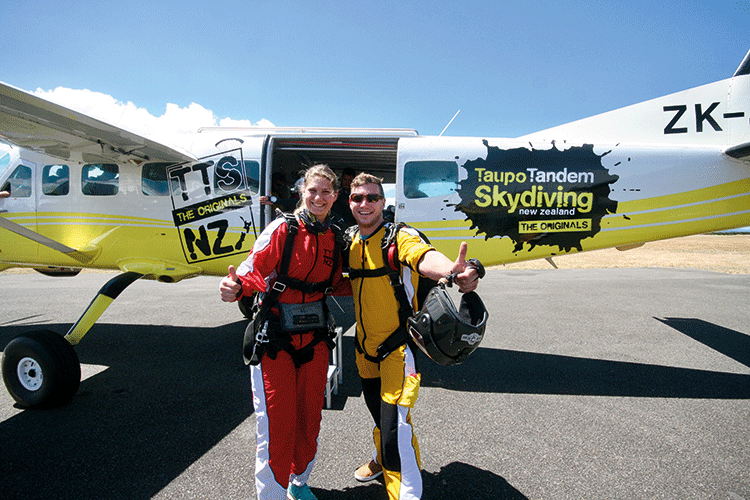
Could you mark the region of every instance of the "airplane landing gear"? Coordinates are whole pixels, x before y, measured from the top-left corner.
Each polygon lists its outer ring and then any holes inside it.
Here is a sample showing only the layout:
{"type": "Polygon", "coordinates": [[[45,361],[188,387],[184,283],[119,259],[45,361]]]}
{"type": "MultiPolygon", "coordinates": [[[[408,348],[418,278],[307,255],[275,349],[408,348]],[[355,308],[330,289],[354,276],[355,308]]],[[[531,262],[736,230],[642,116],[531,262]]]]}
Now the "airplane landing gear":
{"type": "Polygon", "coordinates": [[[18,404],[25,407],[44,408],[58,407],[68,402],[76,392],[80,384],[81,375],[80,364],[75,350],[63,336],[48,330],[38,330],[19,335],[9,342],[4,351],[2,359],[2,374],[7,390],[18,404]]]}
{"type": "Polygon", "coordinates": [[[21,334],[9,342],[4,351],[1,364],[2,374],[6,387],[11,395],[22,407],[49,408],[60,406],[70,401],[79,388],[81,376],[80,362],[76,353],[72,346],[78,343],[107,308],[125,288],[144,275],[136,272],[125,272],[109,280],[101,289],[83,314],[65,337],[48,330],[39,330],[21,334]]]}

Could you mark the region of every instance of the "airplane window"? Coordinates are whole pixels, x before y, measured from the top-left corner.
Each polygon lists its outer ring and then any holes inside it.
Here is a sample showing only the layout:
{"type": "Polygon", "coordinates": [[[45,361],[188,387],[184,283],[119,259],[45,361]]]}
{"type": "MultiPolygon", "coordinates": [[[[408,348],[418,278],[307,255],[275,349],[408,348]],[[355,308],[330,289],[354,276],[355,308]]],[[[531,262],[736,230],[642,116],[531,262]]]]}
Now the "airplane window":
{"type": "Polygon", "coordinates": [[[31,168],[21,165],[19,165],[0,189],[0,191],[9,191],[12,198],[25,198],[30,197],[32,192],[31,173],[31,168]]]}
{"type": "Polygon", "coordinates": [[[66,165],[48,165],[43,168],[42,175],[42,191],[44,195],[55,196],[67,195],[69,192],[69,167],[66,165]]]}
{"type": "Polygon", "coordinates": [[[219,160],[216,165],[213,176],[214,188],[217,192],[232,192],[240,189],[246,189],[252,195],[258,194],[259,180],[258,182],[260,167],[257,161],[244,160],[244,174],[240,167],[237,160],[234,156],[228,156],[219,160]],[[244,188],[245,184],[243,177],[248,185],[244,188]]]}
{"type": "Polygon", "coordinates": [[[144,195],[151,196],[169,196],[169,183],[167,177],[167,167],[174,165],[171,163],[163,163],[151,163],[143,165],[142,174],[142,191],[144,195]]]}
{"type": "MultiPolygon", "coordinates": [[[[170,195],[169,188],[170,185],[167,174],[167,168],[175,164],[162,162],[145,164],[142,170],[142,191],[144,195],[151,196],[166,196],[170,195]]],[[[258,161],[244,161],[244,168],[249,190],[252,195],[258,194],[259,185],[259,175],[260,167],[258,161]]],[[[227,187],[227,183],[231,184],[235,176],[225,170],[229,167],[224,166],[222,171],[214,174],[214,188],[220,185],[223,188],[227,187]]],[[[182,192],[177,184],[175,188],[177,193],[182,192]]],[[[238,170],[234,170],[240,175],[238,170]]]]}
{"type": "Polygon", "coordinates": [[[82,187],[82,191],[84,195],[99,196],[106,196],[117,195],[119,188],[119,167],[115,164],[88,164],[83,166],[81,175],[82,187]]]}
{"type": "Polygon", "coordinates": [[[4,154],[0,154],[0,173],[1,175],[10,164],[10,154],[6,152],[4,153],[2,151],[2,145],[0,145],[0,153],[4,154]]]}
{"type": "Polygon", "coordinates": [[[404,193],[406,197],[411,199],[450,195],[457,190],[457,185],[458,166],[456,162],[446,161],[428,161],[415,161],[407,162],[404,167],[404,193]]]}
{"type": "Polygon", "coordinates": [[[258,194],[259,190],[260,166],[258,162],[256,161],[245,160],[244,163],[245,170],[245,174],[248,184],[248,188],[252,196],[258,194]]]}

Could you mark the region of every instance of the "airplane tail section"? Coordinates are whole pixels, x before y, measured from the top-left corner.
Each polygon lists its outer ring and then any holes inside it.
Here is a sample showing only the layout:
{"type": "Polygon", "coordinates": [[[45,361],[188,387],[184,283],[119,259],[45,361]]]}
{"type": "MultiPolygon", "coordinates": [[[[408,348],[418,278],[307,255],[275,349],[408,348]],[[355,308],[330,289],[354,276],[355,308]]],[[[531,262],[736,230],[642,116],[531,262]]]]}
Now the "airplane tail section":
{"type": "MultiPolygon", "coordinates": [[[[750,109],[750,51],[749,51],[733,76],[733,80],[744,82],[744,94],[742,94],[743,91],[738,89],[735,93],[737,102],[744,100],[746,107],[750,109]]],[[[743,137],[740,133],[740,137],[737,138],[738,142],[734,145],[730,145],[723,153],[733,158],[742,160],[746,162],[750,162],[750,138],[746,133],[743,137]]],[[[747,116],[745,116],[745,122],[748,122],[747,116]]]]}
{"type": "Polygon", "coordinates": [[[749,50],[742,62],[733,76],[735,77],[742,76],[750,74],[750,52],[749,50]]]}
{"type": "MultiPolygon", "coordinates": [[[[521,138],[525,140],[564,141],[594,143],[660,144],[721,147],[729,150],[750,143],[750,51],[731,78],[640,103],[528,135],[521,138]]],[[[749,148],[745,147],[742,154],[747,153],[749,148]]]]}

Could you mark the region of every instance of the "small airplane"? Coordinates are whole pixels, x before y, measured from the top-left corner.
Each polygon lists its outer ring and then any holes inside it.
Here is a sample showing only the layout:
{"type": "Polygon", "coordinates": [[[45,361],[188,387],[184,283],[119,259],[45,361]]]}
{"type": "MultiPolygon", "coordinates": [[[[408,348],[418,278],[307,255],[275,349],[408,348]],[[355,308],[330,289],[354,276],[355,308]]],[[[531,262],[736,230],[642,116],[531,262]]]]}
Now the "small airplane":
{"type": "Polygon", "coordinates": [[[10,394],[23,407],[54,407],[70,401],[80,384],[80,364],[73,348],[126,286],[141,278],[171,283],[199,275],[221,276],[247,254],[259,232],[272,218],[271,207],[260,203],[260,196],[270,196],[272,173],[281,172],[292,179],[307,165],[324,162],[340,173],[346,166],[378,175],[394,187],[393,217],[423,231],[438,250],[450,255],[458,239],[468,241],[470,254],[488,266],[612,247],[627,250],[650,241],[750,226],[750,51],[730,78],[517,138],[422,136],[410,129],[251,128],[205,128],[187,137],[180,147],[167,146],[45,100],[6,84],[0,84],[0,155],[0,271],[13,267],[33,268],[50,275],[74,274],[82,268],[113,269],[122,272],[105,284],[65,337],[50,331],[27,332],[13,339],[5,348],[1,371],[10,394]]]}

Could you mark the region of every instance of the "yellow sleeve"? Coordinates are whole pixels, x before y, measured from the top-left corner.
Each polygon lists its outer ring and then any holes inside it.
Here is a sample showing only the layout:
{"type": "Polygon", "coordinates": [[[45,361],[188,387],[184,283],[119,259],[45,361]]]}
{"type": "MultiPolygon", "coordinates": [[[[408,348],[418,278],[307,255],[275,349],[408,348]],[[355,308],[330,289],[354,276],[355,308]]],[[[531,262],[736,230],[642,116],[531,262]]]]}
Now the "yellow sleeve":
{"type": "Polygon", "coordinates": [[[434,250],[434,247],[422,241],[417,232],[413,228],[405,227],[399,231],[397,239],[398,243],[399,261],[407,265],[413,270],[417,271],[419,262],[427,251],[434,250]]]}

